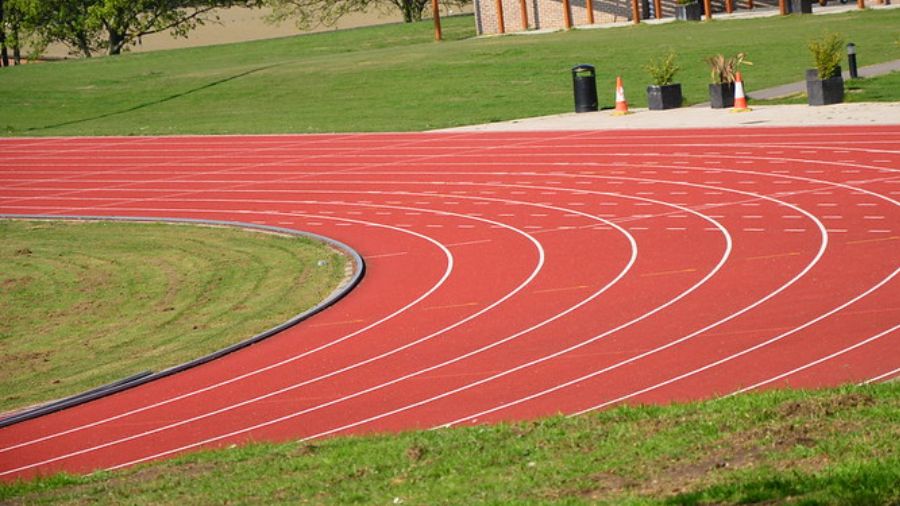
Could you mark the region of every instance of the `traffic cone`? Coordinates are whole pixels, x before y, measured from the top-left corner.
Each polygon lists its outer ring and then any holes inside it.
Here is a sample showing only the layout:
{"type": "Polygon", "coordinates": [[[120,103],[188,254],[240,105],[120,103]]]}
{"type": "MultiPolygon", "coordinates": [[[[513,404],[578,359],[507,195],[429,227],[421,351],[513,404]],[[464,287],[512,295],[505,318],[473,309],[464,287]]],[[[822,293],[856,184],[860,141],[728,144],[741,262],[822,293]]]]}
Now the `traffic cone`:
{"type": "Polygon", "coordinates": [[[750,111],[744,91],[741,73],[737,71],[735,78],[735,92],[733,112],[746,112],[750,111]]]}
{"type": "Polygon", "coordinates": [[[623,85],[621,77],[617,75],[616,84],[616,95],[615,110],[612,115],[624,115],[629,114],[627,102],[625,98],[623,85]]]}

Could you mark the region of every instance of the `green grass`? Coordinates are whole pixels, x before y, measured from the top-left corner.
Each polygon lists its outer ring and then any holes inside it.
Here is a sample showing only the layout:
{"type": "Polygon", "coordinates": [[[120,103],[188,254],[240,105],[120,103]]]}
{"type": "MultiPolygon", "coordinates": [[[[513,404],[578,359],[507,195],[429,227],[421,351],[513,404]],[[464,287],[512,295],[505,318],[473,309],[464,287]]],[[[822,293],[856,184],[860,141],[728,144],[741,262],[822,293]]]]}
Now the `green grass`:
{"type": "Polygon", "coordinates": [[[777,391],[685,405],[626,407],[571,419],[557,417],[533,422],[360,437],[347,437],[312,443],[254,444],[198,453],[118,472],[79,477],[62,475],[0,486],[0,501],[10,504],[400,504],[595,504],[626,505],[763,504],[886,505],[900,502],[900,383],[891,384],[820,391],[777,391]]]}
{"type": "Polygon", "coordinates": [[[709,73],[704,58],[717,53],[746,52],[754,65],[743,68],[747,91],[802,80],[811,61],[806,42],[829,31],[837,31],[856,43],[862,60],[868,64],[900,58],[900,10],[857,11],[825,16],[794,16],[696,23],[681,22],[533,35],[473,39],[474,23],[471,16],[448,18],[444,23],[448,41],[434,44],[430,23],[384,26],[238,44],[15,67],[0,71],[0,131],[8,135],[115,135],[202,133],[291,133],[345,131],[415,131],[572,111],[571,66],[589,62],[597,67],[601,106],[613,107],[615,75],[623,76],[627,99],[634,107],[647,104],[644,90],[650,79],[642,67],[652,58],[674,48],[682,69],[675,79],[682,83],[687,103],[706,102],[709,73]]]}
{"type": "Polygon", "coordinates": [[[323,244],[304,239],[232,229],[179,225],[100,222],[92,223],[0,220],[0,363],[4,364],[0,382],[0,412],[77,393],[144,370],[158,370],[196,358],[250,337],[280,323],[323,300],[344,278],[345,257],[323,244]]]}
{"type": "MultiPolygon", "coordinates": [[[[900,101],[900,72],[895,71],[885,75],[873,77],[847,80],[844,84],[845,89],[844,102],[889,102],[900,101]]],[[[753,100],[753,104],[770,105],[793,104],[807,104],[807,96],[805,91],[780,98],[769,100],[753,100]]]]}

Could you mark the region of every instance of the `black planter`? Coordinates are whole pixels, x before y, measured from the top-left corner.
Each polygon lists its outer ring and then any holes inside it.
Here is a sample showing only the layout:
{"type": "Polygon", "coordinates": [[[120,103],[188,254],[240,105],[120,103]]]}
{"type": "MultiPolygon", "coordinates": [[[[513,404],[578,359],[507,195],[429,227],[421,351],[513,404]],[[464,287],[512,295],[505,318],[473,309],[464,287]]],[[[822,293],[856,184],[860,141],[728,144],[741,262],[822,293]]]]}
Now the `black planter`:
{"type": "Polygon", "coordinates": [[[703,9],[700,2],[692,2],[694,3],[682,4],[677,4],[675,8],[676,20],[685,20],[700,21],[701,19],[703,9]]]}
{"type": "Polygon", "coordinates": [[[680,84],[671,84],[662,86],[652,85],[647,88],[648,105],[650,110],[662,110],[676,108],[680,107],[682,102],[682,92],[680,84]]]}
{"type": "MultiPolygon", "coordinates": [[[[819,79],[817,69],[806,69],[806,81],[816,80],[819,79]]],[[[842,66],[837,66],[832,73],[832,75],[827,77],[840,77],[842,74],[842,66]]]]}
{"type": "Polygon", "coordinates": [[[788,4],[789,10],[790,13],[799,14],[812,14],[812,0],[791,0],[788,4]]]}
{"type": "Polygon", "coordinates": [[[808,104],[812,106],[829,105],[843,102],[844,88],[840,67],[839,66],[831,76],[825,79],[819,79],[817,69],[808,69],[806,72],[807,79],[806,80],[808,100],[808,104]]]}
{"type": "Polygon", "coordinates": [[[735,85],[733,81],[729,83],[709,84],[710,107],[715,109],[730,108],[734,106],[735,85]]]}

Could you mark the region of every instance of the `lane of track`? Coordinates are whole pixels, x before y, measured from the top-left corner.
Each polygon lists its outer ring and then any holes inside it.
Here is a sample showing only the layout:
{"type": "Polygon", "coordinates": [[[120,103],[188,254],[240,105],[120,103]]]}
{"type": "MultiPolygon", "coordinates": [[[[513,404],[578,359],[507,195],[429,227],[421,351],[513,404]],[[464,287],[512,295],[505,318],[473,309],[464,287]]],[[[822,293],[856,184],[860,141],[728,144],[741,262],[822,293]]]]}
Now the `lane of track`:
{"type": "MultiPolygon", "coordinates": [[[[404,269],[436,271],[433,256],[421,254],[417,245],[385,251],[384,227],[432,235],[453,251],[479,250],[457,262],[459,278],[436,292],[449,321],[462,321],[481,291],[522,276],[519,249],[500,230],[507,224],[549,245],[545,269],[529,289],[447,335],[358,375],[340,374],[290,395],[272,395],[271,401],[209,427],[138,445],[111,459],[59,460],[58,464],[13,472],[6,460],[64,454],[63,435],[46,440],[46,453],[32,453],[42,442],[15,446],[54,433],[148,405],[139,393],[95,404],[78,415],[70,413],[0,435],[0,471],[4,478],[60,469],[84,470],[126,464],[192,447],[225,432],[235,432],[343,397],[342,406],[310,410],[300,423],[282,423],[217,441],[218,445],[253,438],[301,438],[342,431],[391,430],[440,424],[564,384],[600,365],[631,360],[738,310],[740,300],[757,300],[811,259],[816,227],[796,225],[799,213],[780,211],[757,198],[735,199],[735,191],[786,200],[808,211],[835,239],[802,288],[788,290],[774,303],[755,306],[735,329],[665,349],[671,352],[647,355],[645,368],[623,367],[622,373],[580,383],[567,395],[537,397],[525,409],[500,411],[495,419],[531,417],[553,411],[576,412],[587,404],[639,392],[663,378],[681,375],[704,359],[718,360],[772,336],[759,323],[771,320],[791,326],[842,302],[896,266],[897,210],[850,191],[836,193],[826,185],[852,183],[884,197],[897,194],[898,132],[884,127],[813,136],[796,130],[750,130],[739,148],[698,142],[707,132],[685,132],[648,146],[652,133],[611,134],[594,132],[468,135],[412,134],[301,137],[198,138],[149,139],[121,145],[105,139],[102,155],[86,159],[68,142],[52,142],[66,153],[57,159],[50,148],[34,156],[8,149],[11,170],[0,171],[0,211],[62,213],[88,209],[117,214],[164,214],[197,217],[222,216],[307,229],[340,239],[386,265],[353,296],[357,303],[335,307],[333,323],[378,308],[384,314],[397,306],[375,290],[403,291],[404,269]],[[621,331],[569,357],[553,354],[608,329],[699,280],[723,249],[715,226],[672,210],[674,204],[721,222],[735,244],[731,260],[695,293],[630,332],[621,331]],[[580,306],[585,290],[602,288],[604,258],[628,257],[622,243],[608,240],[614,227],[587,223],[585,215],[607,220],[635,238],[639,253],[633,269],[605,293],[580,306]],[[402,381],[411,370],[465,356],[480,345],[496,349],[402,381]],[[436,211],[496,221],[488,226],[427,218],[436,211]],[[491,346],[541,320],[553,321],[520,339],[491,346]],[[515,367],[550,355],[534,372],[515,367]],[[541,212],[510,209],[513,202],[544,208],[541,212]],[[508,381],[477,383],[507,370],[508,381]],[[343,220],[365,221],[379,226],[336,225],[343,220]],[[814,173],[822,184],[790,179],[814,173]],[[762,277],[742,264],[765,265],[762,277]],[[371,386],[394,381],[399,387],[373,390],[371,386]],[[820,138],[834,139],[827,148],[817,149],[820,138]],[[685,192],[684,183],[708,186],[685,192]],[[819,160],[824,151],[843,158],[819,160]],[[595,272],[589,287],[578,283],[595,272]],[[418,209],[384,211],[386,206],[418,209]],[[476,382],[460,396],[455,390],[476,382]]],[[[809,375],[815,385],[867,380],[896,369],[896,283],[890,279],[863,302],[872,306],[825,320],[838,338],[821,342],[799,339],[777,352],[783,364],[750,351],[739,367],[696,381],[669,382],[638,399],[652,401],[703,397],[764,381],[768,384],[809,375]]],[[[375,329],[357,345],[328,356],[328,362],[299,361],[287,377],[274,375],[250,389],[230,391],[231,401],[252,399],[309,377],[305,370],[336,371],[351,361],[379,355],[379,346],[414,341],[440,315],[422,310],[390,329],[375,329]]],[[[296,344],[317,335],[309,326],[292,338],[269,342],[231,364],[239,372],[264,367],[310,346],[296,344]]],[[[182,378],[157,390],[168,397],[230,378],[226,369],[182,378]]],[[[189,410],[173,410],[160,420],[115,425],[122,437],[186,418],[189,410]]],[[[214,406],[224,400],[213,395],[194,400],[214,406]]],[[[71,448],[90,448],[88,440],[71,448]]]]}

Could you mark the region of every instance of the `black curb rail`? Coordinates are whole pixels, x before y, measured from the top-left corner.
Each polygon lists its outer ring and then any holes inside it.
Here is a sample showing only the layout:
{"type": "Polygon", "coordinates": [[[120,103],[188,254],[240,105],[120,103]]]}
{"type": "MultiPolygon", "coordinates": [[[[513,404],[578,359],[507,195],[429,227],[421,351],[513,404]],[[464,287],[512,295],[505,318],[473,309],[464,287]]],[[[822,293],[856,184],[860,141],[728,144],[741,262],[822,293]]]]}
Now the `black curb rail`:
{"type": "Polygon", "coordinates": [[[299,314],[280,324],[252,337],[197,359],[156,372],[145,371],[93,389],[88,391],[15,413],[0,420],[0,428],[36,418],[117,393],[209,362],[264,340],[305,320],[336,303],[358,285],[365,273],[365,262],[358,252],[342,242],[312,233],[270,226],[228,221],[149,217],[46,215],[24,215],[0,214],[0,219],[35,220],[106,221],[186,224],[229,227],[263,231],[299,237],[304,237],[326,243],[350,256],[353,262],[354,272],[350,279],[317,305],[299,314]]]}

